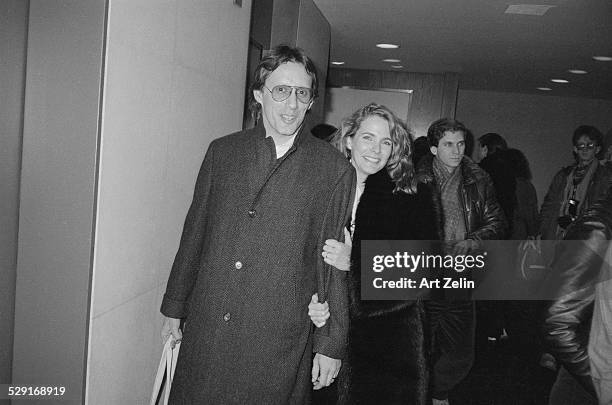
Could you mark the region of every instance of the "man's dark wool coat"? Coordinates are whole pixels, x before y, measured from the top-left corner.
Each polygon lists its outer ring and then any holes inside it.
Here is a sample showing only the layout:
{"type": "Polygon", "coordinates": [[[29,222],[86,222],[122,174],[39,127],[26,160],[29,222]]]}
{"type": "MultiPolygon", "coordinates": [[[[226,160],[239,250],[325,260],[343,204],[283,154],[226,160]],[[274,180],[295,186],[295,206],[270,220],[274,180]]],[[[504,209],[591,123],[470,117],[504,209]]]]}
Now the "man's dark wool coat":
{"type": "Polygon", "coordinates": [[[417,194],[393,193],[394,184],[385,169],[369,177],[357,209],[349,281],[350,322],[348,352],[340,374],[338,390],[339,404],[397,404],[424,405],[428,403],[429,372],[427,338],[425,330],[424,310],[422,301],[361,301],[361,241],[366,240],[417,240],[434,241],[439,238],[431,194],[427,188],[419,189],[417,194]]]}
{"type": "Polygon", "coordinates": [[[169,279],[161,310],[164,315],[174,318],[186,318],[183,341],[171,393],[171,404],[302,404],[310,402],[312,387],[310,375],[313,351],[338,359],[344,356],[348,323],[346,273],[333,270],[322,261],[321,252],[326,238],[342,238],[342,229],[349,219],[355,190],[355,171],[344,157],[328,144],[303,131],[298,134],[291,149],[277,160],[274,144],[260,124],[257,128],[225,136],[211,143],[199,173],[192,203],[186,218],[179,248],[169,279]],[[332,315],[327,325],[314,333],[307,307],[314,292],[323,300],[328,300],[332,315]]]}

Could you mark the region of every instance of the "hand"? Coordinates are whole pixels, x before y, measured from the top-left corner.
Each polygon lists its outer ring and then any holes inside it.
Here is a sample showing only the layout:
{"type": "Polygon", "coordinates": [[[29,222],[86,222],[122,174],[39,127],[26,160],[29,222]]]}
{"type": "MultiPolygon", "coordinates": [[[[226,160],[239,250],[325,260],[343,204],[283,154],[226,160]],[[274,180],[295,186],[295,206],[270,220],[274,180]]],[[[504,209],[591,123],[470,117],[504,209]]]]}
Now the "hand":
{"type": "Polygon", "coordinates": [[[318,390],[324,387],[331,385],[334,381],[338,374],[342,364],[341,360],[331,358],[316,352],[313,362],[312,375],[313,390],[318,390]]]}
{"type": "Polygon", "coordinates": [[[477,241],[469,239],[465,240],[459,241],[454,245],[453,250],[453,254],[456,255],[464,255],[472,253],[477,249],[479,245],[477,241]]]}
{"type": "Polygon", "coordinates": [[[180,319],[166,317],[163,324],[161,332],[162,341],[165,342],[170,336],[171,334],[175,341],[172,344],[174,349],[174,344],[179,343],[182,339],[182,332],[180,329],[180,319]]]}
{"type": "Polygon", "coordinates": [[[318,303],[318,295],[316,292],[312,297],[311,301],[308,307],[308,314],[316,327],[319,328],[326,324],[326,320],[330,317],[329,306],[327,302],[323,303],[318,303]]]}
{"type": "Polygon", "coordinates": [[[350,271],[350,262],[351,246],[333,239],[329,239],[325,241],[323,249],[322,255],[324,259],[325,263],[329,264],[333,266],[339,270],[346,271],[350,271]]]}
{"type": "Polygon", "coordinates": [[[541,247],[542,243],[541,242],[541,236],[539,235],[536,237],[532,236],[528,236],[525,243],[526,247],[541,254],[542,250],[541,247]]]}

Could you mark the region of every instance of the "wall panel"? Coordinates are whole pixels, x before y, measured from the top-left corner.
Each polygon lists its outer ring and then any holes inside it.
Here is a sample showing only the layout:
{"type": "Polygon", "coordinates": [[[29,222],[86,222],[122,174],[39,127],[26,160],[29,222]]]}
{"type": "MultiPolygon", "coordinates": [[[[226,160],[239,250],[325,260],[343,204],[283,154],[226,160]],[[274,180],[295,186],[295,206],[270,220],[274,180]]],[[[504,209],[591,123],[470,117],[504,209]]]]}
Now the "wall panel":
{"type": "Polygon", "coordinates": [[[32,0],[30,4],[27,59],[19,222],[18,257],[15,309],[15,333],[13,367],[13,383],[65,386],[67,391],[61,400],[50,400],[43,403],[83,403],[93,232],[103,45],[106,0],[32,0]]]}
{"type": "Polygon", "coordinates": [[[409,127],[413,130],[416,137],[426,135],[427,127],[435,120],[445,116],[454,118],[454,108],[456,101],[456,96],[458,77],[456,73],[434,74],[365,70],[334,68],[329,69],[328,86],[350,86],[370,88],[374,89],[379,88],[413,90],[413,96],[408,123],[409,127]]]}
{"type": "Polygon", "coordinates": [[[207,147],[212,140],[241,129],[244,100],[251,1],[244,0],[240,8],[231,1],[212,0],[110,0],[102,125],[97,226],[93,280],[90,345],[88,359],[87,399],[90,404],[147,403],[162,347],[160,336],[162,318],[159,308],[188,207],[191,201],[196,177],[207,147]]]}
{"type": "Polygon", "coordinates": [[[319,96],[308,115],[308,120],[306,126],[307,131],[313,126],[323,122],[325,107],[325,86],[329,61],[330,38],[331,37],[329,24],[312,0],[300,0],[296,46],[302,48],[313,61],[317,69],[319,82],[318,89],[319,96]]]}

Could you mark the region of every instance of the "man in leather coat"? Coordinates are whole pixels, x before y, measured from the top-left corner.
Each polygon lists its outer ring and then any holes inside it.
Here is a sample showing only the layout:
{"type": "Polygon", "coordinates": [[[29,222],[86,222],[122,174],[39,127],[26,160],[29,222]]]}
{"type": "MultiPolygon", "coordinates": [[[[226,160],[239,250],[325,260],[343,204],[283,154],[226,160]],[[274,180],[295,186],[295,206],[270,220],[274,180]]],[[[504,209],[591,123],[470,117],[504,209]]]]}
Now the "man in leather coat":
{"type": "Polygon", "coordinates": [[[606,196],[591,207],[569,227],[563,242],[556,250],[551,273],[546,282],[547,294],[555,298],[547,304],[543,327],[545,340],[551,352],[562,366],[559,375],[551,392],[550,403],[577,403],[582,404],[597,403],[594,397],[598,396],[600,404],[612,403],[612,326],[609,321],[612,316],[612,292],[610,260],[612,229],[612,188],[609,188],[606,196]]]}
{"type": "MultiPolygon", "coordinates": [[[[430,187],[437,218],[438,233],[444,241],[453,246],[453,254],[468,254],[473,252],[480,240],[503,239],[507,228],[507,223],[503,212],[496,198],[493,184],[488,174],[468,158],[464,156],[466,127],[456,120],[443,118],[431,124],[427,135],[430,146],[431,155],[422,159],[417,172],[417,180],[430,187]]],[[[426,309],[429,319],[430,332],[433,340],[432,378],[433,404],[448,404],[448,394],[468,373],[473,363],[475,339],[475,311],[470,292],[456,290],[451,292],[434,291],[430,300],[426,301],[426,309]]]]}

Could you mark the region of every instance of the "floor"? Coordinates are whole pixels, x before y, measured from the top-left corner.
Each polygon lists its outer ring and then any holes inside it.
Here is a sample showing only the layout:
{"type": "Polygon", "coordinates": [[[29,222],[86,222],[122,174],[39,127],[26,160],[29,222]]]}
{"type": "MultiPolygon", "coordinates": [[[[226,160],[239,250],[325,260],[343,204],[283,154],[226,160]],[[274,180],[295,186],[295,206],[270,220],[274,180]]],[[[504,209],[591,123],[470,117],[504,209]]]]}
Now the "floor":
{"type": "MultiPolygon", "coordinates": [[[[546,405],[548,401],[548,394],[556,376],[554,372],[539,366],[536,362],[529,359],[524,355],[525,351],[512,344],[509,339],[501,339],[494,342],[488,342],[482,347],[478,348],[474,365],[470,373],[462,383],[450,394],[450,405],[546,405]]],[[[328,388],[315,393],[312,404],[319,405],[330,405],[335,404],[335,387],[328,388]]]]}
{"type": "Polygon", "coordinates": [[[507,339],[502,339],[494,342],[489,342],[486,346],[477,351],[475,363],[470,373],[451,395],[450,400],[451,405],[546,405],[548,401],[548,394],[556,376],[554,372],[544,368],[524,356],[524,352],[515,346],[507,339]]]}

